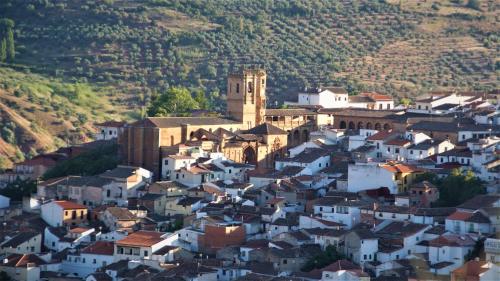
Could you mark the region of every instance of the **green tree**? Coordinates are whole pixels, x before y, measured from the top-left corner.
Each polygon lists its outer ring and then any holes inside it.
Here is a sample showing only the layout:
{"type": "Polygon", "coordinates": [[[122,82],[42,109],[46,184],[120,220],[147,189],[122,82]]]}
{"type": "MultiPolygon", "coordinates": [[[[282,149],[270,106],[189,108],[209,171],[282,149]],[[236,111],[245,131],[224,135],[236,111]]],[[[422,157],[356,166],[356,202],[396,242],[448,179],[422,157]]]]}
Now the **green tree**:
{"type": "Polygon", "coordinates": [[[411,100],[407,98],[402,98],[400,102],[401,102],[401,104],[405,106],[406,107],[407,107],[411,104],[411,100]]]}
{"type": "Polygon", "coordinates": [[[439,179],[434,173],[425,173],[417,177],[416,180],[418,182],[426,180],[434,184],[438,189],[440,194],[439,199],[436,203],[437,206],[448,207],[453,207],[461,204],[467,200],[477,195],[486,193],[486,188],[483,181],[476,177],[474,173],[469,170],[464,172],[458,169],[454,169],[445,179],[439,179]]]}
{"type": "Polygon", "coordinates": [[[0,173],[6,170],[8,166],[8,159],[4,156],[0,155],[0,173]]]}
{"type": "Polygon", "coordinates": [[[37,190],[37,186],[36,181],[29,179],[23,180],[17,177],[13,182],[9,183],[6,187],[0,190],[0,194],[9,198],[14,201],[22,201],[23,197],[29,196],[37,190]]]}
{"type": "Polygon", "coordinates": [[[0,44],[0,61],[5,61],[7,57],[7,44],[6,39],[1,39],[0,44]]]}
{"type": "Polygon", "coordinates": [[[469,0],[467,4],[467,7],[472,9],[479,10],[481,9],[480,4],[478,0],[469,0]]]}
{"type": "Polygon", "coordinates": [[[195,93],[194,100],[197,102],[200,109],[204,109],[208,110],[210,106],[209,102],[205,94],[202,90],[197,90],[195,93]]]}
{"type": "Polygon", "coordinates": [[[114,168],[119,164],[118,149],[118,145],[114,144],[107,144],[109,145],[104,145],[85,152],[73,158],[61,162],[51,169],[46,172],[43,176],[44,179],[48,179],[70,175],[95,175],[114,168]]]}
{"type": "Polygon", "coordinates": [[[148,116],[170,116],[174,115],[179,116],[189,116],[192,109],[199,109],[199,105],[197,101],[192,97],[188,89],[179,87],[171,87],[165,92],[159,95],[152,103],[148,109],[148,116]]]}
{"type": "Polygon", "coordinates": [[[6,43],[6,59],[10,61],[13,61],[15,57],[15,48],[13,31],[11,28],[7,30],[6,43]]]}
{"type": "Polygon", "coordinates": [[[308,261],[306,263],[301,270],[307,272],[308,272],[314,269],[319,269],[329,265],[334,262],[343,259],[345,259],[345,256],[341,253],[337,251],[336,247],[330,245],[326,247],[325,251],[320,252],[320,253],[308,261]]]}

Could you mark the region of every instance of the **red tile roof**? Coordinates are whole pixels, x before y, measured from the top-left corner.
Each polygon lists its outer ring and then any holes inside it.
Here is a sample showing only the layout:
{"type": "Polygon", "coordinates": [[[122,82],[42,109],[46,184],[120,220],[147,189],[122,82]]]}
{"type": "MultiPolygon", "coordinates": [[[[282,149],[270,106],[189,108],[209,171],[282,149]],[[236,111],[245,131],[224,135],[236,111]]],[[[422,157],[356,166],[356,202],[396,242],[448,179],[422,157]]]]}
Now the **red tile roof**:
{"type": "Polygon", "coordinates": [[[457,211],[455,212],[446,218],[446,219],[455,220],[465,220],[473,216],[473,213],[460,211],[457,211]]]}
{"type": "Polygon", "coordinates": [[[129,235],[121,240],[117,241],[117,245],[122,246],[149,247],[160,242],[164,240],[164,239],[160,237],[165,233],[153,231],[138,231],[129,235]]]}
{"type": "Polygon", "coordinates": [[[479,275],[489,269],[489,266],[487,266],[488,262],[484,261],[477,261],[471,260],[473,261],[469,261],[460,267],[454,270],[451,275],[453,276],[452,279],[459,280],[457,279],[466,280],[480,280],[479,275]]]}
{"type": "Polygon", "coordinates": [[[33,264],[37,266],[41,265],[46,264],[46,262],[37,256],[33,254],[13,254],[4,259],[4,261],[3,266],[12,267],[27,267],[28,264],[33,264]]]}
{"type": "Polygon", "coordinates": [[[384,140],[391,136],[395,134],[391,128],[390,130],[388,130],[380,131],[373,135],[368,137],[367,140],[370,141],[384,140]]]}
{"type": "Polygon", "coordinates": [[[80,234],[85,232],[89,230],[90,230],[90,228],[84,227],[75,227],[77,228],[73,228],[68,231],[71,233],[75,233],[80,234]]]}
{"type": "Polygon", "coordinates": [[[363,96],[368,97],[374,101],[391,101],[393,100],[391,96],[378,93],[374,92],[363,92],[365,93],[360,93],[359,96],[363,96]]]}
{"type": "Polygon", "coordinates": [[[393,173],[410,173],[423,171],[421,169],[415,166],[401,163],[388,162],[390,163],[388,163],[381,165],[381,167],[393,173]]]}
{"type": "Polygon", "coordinates": [[[112,256],[114,253],[114,244],[113,242],[105,241],[96,241],[96,242],[82,249],[82,253],[88,254],[103,255],[107,255],[112,256]]]}
{"type": "Polygon", "coordinates": [[[449,234],[451,235],[444,235],[430,241],[429,242],[429,246],[436,247],[448,246],[452,247],[456,247],[467,246],[471,247],[475,245],[475,242],[470,236],[466,235],[462,235],[464,236],[449,234]]]}
{"type": "Polygon", "coordinates": [[[87,209],[87,207],[83,205],[74,202],[63,200],[59,201],[54,201],[54,203],[55,203],[61,207],[65,210],[74,209],[87,209]]]}

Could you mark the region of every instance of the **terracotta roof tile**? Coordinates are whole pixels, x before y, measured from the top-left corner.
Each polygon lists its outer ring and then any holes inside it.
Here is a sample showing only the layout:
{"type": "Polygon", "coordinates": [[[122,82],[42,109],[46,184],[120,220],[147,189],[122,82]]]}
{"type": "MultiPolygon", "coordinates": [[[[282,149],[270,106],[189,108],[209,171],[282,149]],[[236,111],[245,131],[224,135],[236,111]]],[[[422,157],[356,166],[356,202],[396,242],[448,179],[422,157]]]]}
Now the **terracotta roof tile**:
{"type": "Polygon", "coordinates": [[[134,246],[149,247],[158,243],[164,240],[161,236],[165,233],[160,232],[150,231],[137,231],[118,241],[117,240],[117,245],[124,246],[134,246]]]}
{"type": "Polygon", "coordinates": [[[377,132],[377,133],[370,136],[365,140],[371,141],[384,140],[396,134],[392,129],[390,130],[386,130],[377,132]]]}
{"type": "Polygon", "coordinates": [[[471,217],[472,217],[473,213],[460,211],[457,211],[455,212],[446,218],[450,220],[464,220],[464,221],[471,217]]]}
{"type": "Polygon", "coordinates": [[[83,253],[90,254],[103,255],[107,255],[112,256],[114,253],[114,244],[113,242],[105,241],[96,241],[96,242],[84,248],[81,252],[83,253]]]}
{"type": "Polygon", "coordinates": [[[59,201],[53,201],[54,203],[58,205],[65,210],[74,209],[87,209],[87,207],[86,206],[70,201],[63,200],[59,201]]]}

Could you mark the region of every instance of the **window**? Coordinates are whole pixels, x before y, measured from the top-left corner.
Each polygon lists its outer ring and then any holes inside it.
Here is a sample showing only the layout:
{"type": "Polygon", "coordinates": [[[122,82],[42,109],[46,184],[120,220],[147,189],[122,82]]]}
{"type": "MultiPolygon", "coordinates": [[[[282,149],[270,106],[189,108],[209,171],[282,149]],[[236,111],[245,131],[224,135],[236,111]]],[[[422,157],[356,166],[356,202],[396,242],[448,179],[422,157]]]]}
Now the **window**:
{"type": "Polygon", "coordinates": [[[393,218],[396,218],[396,215],[394,214],[393,213],[391,217],[393,218]]]}
{"type": "Polygon", "coordinates": [[[86,259],[84,257],[82,260],[82,263],[86,263],[86,259]]]}
{"type": "Polygon", "coordinates": [[[240,86],[238,82],[236,85],[236,93],[239,93],[240,91],[240,86]]]}
{"type": "Polygon", "coordinates": [[[363,256],[363,260],[366,260],[367,259],[367,255],[365,253],[363,256]]]}
{"type": "Polygon", "coordinates": [[[391,151],[390,147],[388,147],[387,150],[389,153],[391,151]]]}
{"type": "Polygon", "coordinates": [[[145,255],[143,256],[148,256],[148,251],[146,249],[143,254],[145,255]]]}
{"type": "Polygon", "coordinates": [[[230,170],[229,168],[228,173],[231,174],[232,172],[231,168],[230,170]]]}
{"type": "Polygon", "coordinates": [[[422,151],[419,151],[419,155],[422,155],[422,151]]]}
{"type": "Polygon", "coordinates": [[[93,262],[91,263],[96,264],[97,260],[96,262],[96,259],[93,259],[93,262]]]}
{"type": "Polygon", "coordinates": [[[248,91],[247,89],[248,93],[252,93],[253,91],[253,87],[252,82],[248,82],[248,91]]]}
{"type": "Polygon", "coordinates": [[[168,165],[169,161],[168,163],[168,159],[165,159],[164,161],[164,165],[168,165]]]}
{"type": "Polygon", "coordinates": [[[283,264],[287,264],[287,260],[285,258],[283,261],[283,264]]]}
{"type": "Polygon", "coordinates": [[[413,154],[413,150],[410,150],[410,154],[413,154]]]}
{"type": "Polygon", "coordinates": [[[395,153],[398,154],[399,154],[400,150],[399,148],[395,148],[395,153]]]}
{"type": "Polygon", "coordinates": [[[265,85],[265,79],[262,79],[262,85],[265,85]]]}
{"type": "Polygon", "coordinates": [[[323,166],[322,165],[322,163],[319,163],[319,167],[323,166]]]}
{"type": "Polygon", "coordinates": [[[77,218],[76,217],[77,215],[75,209],[74,211],[73,209],[71,217],[73,220],[77,218]]]}
{"type": "Polygon", "coordinates": [[[383,217],[383,214],[381,213],[380,212],[378,216],[380,217],[383,217]]]}

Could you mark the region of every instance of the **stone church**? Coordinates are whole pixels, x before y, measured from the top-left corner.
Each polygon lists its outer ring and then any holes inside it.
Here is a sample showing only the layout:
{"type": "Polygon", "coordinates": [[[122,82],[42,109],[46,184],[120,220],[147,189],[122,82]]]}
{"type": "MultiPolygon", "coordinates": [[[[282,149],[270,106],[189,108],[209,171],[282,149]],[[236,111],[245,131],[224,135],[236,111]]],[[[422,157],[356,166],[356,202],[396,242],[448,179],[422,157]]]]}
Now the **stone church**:
{"type": "Polygon", "coordinates": [[[222,152],[227,158],[237,162],[253,164],[260,168],[268,169],[274,167],[274,161],[277,157],[284,156],[289,145],[294,145],[308,140],[309,132],[317,128],[316,115],[313,111],[302,109],[294,109],[266,110],[266,74],[264,70],[258,69],[245,69],[228,77],[227,86],[227,114],[226,118],[214,117],[149,117],[131,124],[126,127],[119,141],[122,147],[125,165],[141,166],[159,175],[162,159],[165,155],[179,153],[181,146],[195,146],[211,152],[222,152]],[[265,114],[272,111],[272,115],[265,114]]]}

